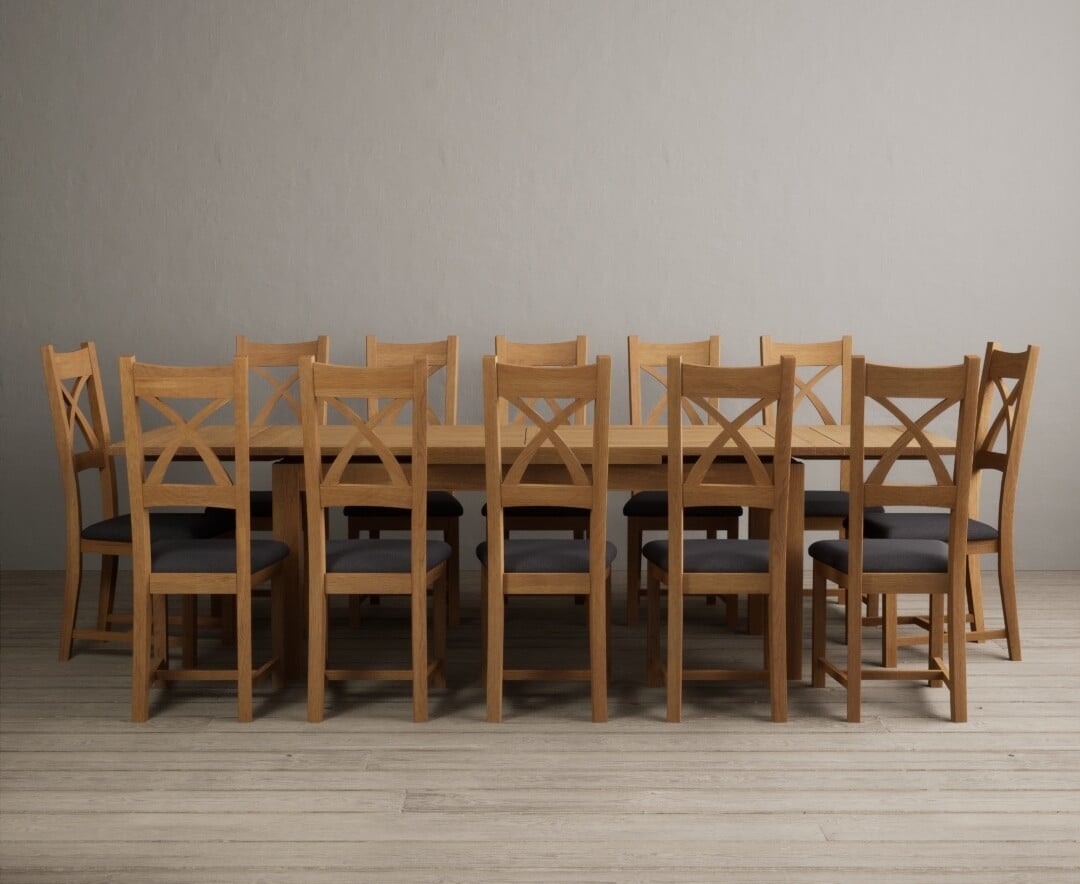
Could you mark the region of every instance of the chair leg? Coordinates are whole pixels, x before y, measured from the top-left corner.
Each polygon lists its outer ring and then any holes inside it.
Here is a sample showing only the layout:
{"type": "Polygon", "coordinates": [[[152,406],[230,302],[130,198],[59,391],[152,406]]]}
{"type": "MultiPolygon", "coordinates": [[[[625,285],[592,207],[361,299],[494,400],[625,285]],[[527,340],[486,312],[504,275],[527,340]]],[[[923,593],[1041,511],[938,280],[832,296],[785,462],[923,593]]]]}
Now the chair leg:
{"type": "Polygon", "coordinates": [[[682,586],[668,582],[668,633],[667,664],[667,721],[672,722],[681,722],[681,701],[683,657],[683,597],[682,586]]]}
{"type": "Polygon", "coordinates": [[[773,722],[786,722],[788,717],[786,647],[787,643],[786,624],[786,587],[781,579],[780,585],[774,588],[768,597],[768,615],[766,633],[771,710],[773,722]]]}
{"type": "Polygon", "coordinates": [[[812,589],[812,687],[825,687],[825,668],[823,663],[826,651],[826,580],[823,573],[815,562],[813,570],[812,589]]]}
{"type": "Polygon", "coordinates": [[[132,640],[132,710],[131,717],[133,722],[139,723],[148,721],[149,705],[151,641],[151,626],[150,622],[151,606],[147,586],[135,575],[133,591],[132,640]]]}
{"type": "Polygon", "coordinates": [[[459,519],[449,519],[444,528],[444,539],[451,547],[451,556],[447,564],[447,586],[448,618],[449,626],[460,626],[460,540],[459,519]]]}
{"type": "Polygon", "coordinates": [[[445,688],[447,684],[446,657],[449,592],[449,578],[445,575],[435,582],[434,591],[433,640],[436,667],[433,673],[433,686],[440,688],[445,688]]]}
{"type": "MultiPolygon", "coordinates": [[[[966,647],[967,643],[963,630],[958,633],[954,631],[950,636],[948,643],[949,652],[950,694],[950,708],[952,721],[962,723],[967,721],[966,647]]],[[[952,623],[963,623],[966,612],[966,601],[964,593],[960,592],[958,586],[954,584],[948,600],[949,614],[952,623]]]]}
{"type": "MultiPolygon", "coordinates": [[[[882,666],[886,668],[895,668],[898,664],[898,624],[897,595],[888,592],[883,598],[882,611],[882,666]]],[[[873,598],[880,598],[880,596],[873,596],[873,598]]]]}
{"type": "Polygon", "coordinates": [[[411,604],[412,662],[413,722],[426,722],[428,718],[428,680],[427,601],[427,590],[426,581],[421,581],[418,585],[414,585],[410,598],[411,604]]]}
{"type": "Polygon", "coordinates": [[[117,556],[107,555],[101,555],[101,561],[97,621],[97,630],[106,631],[110,628],[109,618],[113,610],[114,604],[119,560],[117,556]]]}
{"type": "Polygon", "coordinates": [[[594,579],[588,599],[590,672],[592,709],[592,721],[598,723],[605,722],[607,718],[607,677],[609,661],[606,642],[607,628],[606,581],[601,585],[594,579]]]}
{"type": "MultiPolygon", "coordinates": [[[[930,606],[928,652],[928,668],[934,668],[936,660],[943,660],[944,652],[945,622],[945,598],[939,594],[933,594],[930,598],[930,606]]],[[[941,678],[931,678],[927,685],[931,687],[941,687],[944,683],[941,678]]],[[[962,627],[956,635],[962,644],[964,641],[964,631],[962,627]]],[[[950,647],[953,642],[950,637],[950,647]]]]}
{"type": "Polygon", "coordinates": [[[647,576],[647,610],[646,633],[646,683],[648,687],[660,687],[662,683],[660,660],[660,601],[659,580],[650,572],[647,576]]]}
{"type": "Polygon", "coordinates": [[[627,585],[626,608],[626,626],[636,628],[639,621],[639,612],[641,581],[641,553],[643,533],[635,519],[631,516],[627,521],[627,585]]]}
{"type": "Polygon", "coordinates": [[[494,585],[489,573],[487,580],[487,655],[486,689],[487,721],[496,723],[502,721],[505,611],[504,602],[505,597],[502,585],[494,585]]]}
{"type": "Polygon", "coordinates": [[[64,661],[69,660],[72,654],[75,628],[82,575],[82,554],[77,548],[68,551],[65,574],[65,581],[61,621],[61,630],[59,652],[59,660],[64,661]]]}
{"type": "Polygon", "coordinates": [[[1009,656],[1011,660],[1018,661],[1022,659],[1015,580],[1014,559],[1012,541],[1002,538],[998,555],[998,574],[1001,599],[1009,656]]]}
{"type": "Polygon", "coordinates": [[[848,603],[845,610],[847,626],[847,718],[849,722],[858,723],[861,719],[861,682],[862,678],[861,643],[862,611],[858,593],[854,593],[850,580],[847,587],[848,603]]]}
{"type": "Polygon", "coordinates": [[[241,586],[236,599],[236,616],[237,632],[236,639],[237,661],[238,721],[244,723],[252,722],[253,716],[253,670],[251,589],[249,580],[245,585],[241,586]]]}
{"type": "MultiPolygon", "coordinates": [[[[972,618],[972,631],[978,634],[986,631],[979,555],[968,555],[966,563],[966,579],[967,601],[968,610],[972,618]]],[[[966,631],[966,618],[962,625],[966,631]]],[[[976,637],[975,641],[983,641],[976,637]]]]}
{"type": "Polygon", "coordinates": [[[327,654],[327,597],[321,585],[309,585],[308,660],[307,715],[309,723],[317,723],[324,720],[325,677],[327,654]]]}

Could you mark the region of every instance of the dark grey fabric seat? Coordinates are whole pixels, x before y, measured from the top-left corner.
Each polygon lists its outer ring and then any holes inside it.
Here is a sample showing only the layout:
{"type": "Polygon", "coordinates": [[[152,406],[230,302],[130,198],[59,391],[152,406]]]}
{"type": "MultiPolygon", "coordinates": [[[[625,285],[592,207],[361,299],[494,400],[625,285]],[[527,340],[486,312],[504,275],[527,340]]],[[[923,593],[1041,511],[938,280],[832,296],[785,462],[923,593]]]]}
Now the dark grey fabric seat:
{"type": "MultiPolygon", "coordinates": [[[[164,573],[236,573],[237,567],[235,540],[230,538],[212,539],[158,540],[151,542],[151,571],[164,573]]],[[[280,541],[260,539],[251,540],[251,573],[257,572],[286,558],[289,553],[289,547],[280,541]]]]}
{"type": "MultiPolygon", "coordinates": [[[[762,539],[692,539],[684,541],[684,573],[767,573],[769,569],[769,541],[762,539]]],[[[669,568],[670,545],[668,540],[654,540],[643,546],[643,554],[647,560],[666,572],[669,568]]]]}
{"type": "MultiPolygon", "coordinates": [[[[151,513],[150,518],[151,541],[164,540],[206,539],[230,532],[234,529],[234,513],[230,510],[216,509],[201,513],[151,513]]],[[[83,528],[81,535],[83,539],[103,542],[132,543],[132,532],[130,514],[124,514],[116,517],[91,524],[83,528]]]]}
{"type": "MultiPolygon", "coordinates": [[[[804,496],[804,515],[809,518],[847,518],[849,511],[849,492],[840,490],[806,490],[804,496]]],[[[883,513],[885,508],[879,507],[865,507],[864,513],[883,513]]]]}
{"type": "MultiPolygon", "coordinates": [[[[864,539],[863,550],[863,571],[874,573],[945,573],[948,569],[948,547],[946,543],[935,540],[914,539],[902,540],[864,539]]],[[[836,570],[847,573],[849,566],[849,540],[823,540],[812,543],[808,550],[811,557],[836,570]]]]}
{"type": "MultiPolygon", "coordinates": [[[[589,517],[590,512],[589,508],[582,508],[559,506],[519,506],[517,507],[505,507],[503,511],[505,517],[538,518],[545,518],[549,517],[562,518],[579,517],[585,519],[589,517]]],[[[481,508],[481,515],[486,516],[488,511],[486,502],[481,508]]]]}
{"type": "MultiPolygon", "coordinates": [[[[329,573],[407,573],[412,569],[411,539],[362,539],[329,540],[326,545],[326,568],[329,573]]],[[[427,567],[430,569],[448,560],[452,554],[452,547],[443,541],[428,540],[426,544],[427,567]]]]}
{"type": "MultiPolygon", "coordinates": [[[[629,517],[649,517],[666,518],[668,514],[668,495],[666,491],[646,491],[633,494],[623,507],[623,515],[629,517]]],[[[685,508],[685,515],[693,517],[709,517],[714,518],[737,517],[741,516],[743,511],[740,506],[699,506],[685,508]]]]}
{"type": "MultiPolygon", "coordinates": [[[[589,569],[589,541],[582,539],[509,539],[504,542],[504,570],[510,573],[587,573],[589,569]]],[[[610,567],[617,554],[617,548],[610,542],[605,542],[605,562],[610,567]]],[[[487,565],[488,545],[486,541],[477,546],[476,553],[482,564],[487,565]]]]}
{"type": "MultiPolygon", "coordinates": [[[[910,513],[883,513],[867,514],[864,519],[864,528],[866,537],[892,539],[930,539],[947,542],[949,533],[949,514],[944,512],[910,513]]],[[[968,542],[999,540],[999,532],[992,526],[983,522],[972,519],[968,521],[968,542]]]]}
{"type": "MultiPolygon", "coordinates": [[[[448,518],[459,517],[463,515],[464,511],[462,504],[454,495],[446,491],[428,491],[427,496],[427,517],[448,518]]],[[[344,509],[345,516],[350,517],[385,518],[408,517],[409,510],[400,508],[376,506],[349,506],[344,509]]]]}

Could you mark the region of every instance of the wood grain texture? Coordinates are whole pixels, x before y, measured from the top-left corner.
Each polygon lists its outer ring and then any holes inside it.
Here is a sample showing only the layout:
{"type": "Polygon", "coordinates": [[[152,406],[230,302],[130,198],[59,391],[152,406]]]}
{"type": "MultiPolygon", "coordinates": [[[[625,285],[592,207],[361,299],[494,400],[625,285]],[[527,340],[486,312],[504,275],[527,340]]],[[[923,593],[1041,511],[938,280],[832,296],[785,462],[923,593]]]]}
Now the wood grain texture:
{"type": "MultiPolygon", "coordinates": [[[[146,726],[129,723],[130,655],[116,646],[88,649],[66,664],[55,660],[55,627],[64,590],[61,572],[7,573],[0,578],[0,880],[18,882],[360,881],[581,882],[772,881],[1072,881],[1080,861],[1080,674],[1073,663],[1080,653],[1080,573],[1019,573],[1018,600],[1025,626],[1025,660],[1007,661],[1003,639],[969,647],[969,724],[949,723],[948,692],[911,684],[880,683],[864,700],[863,724],[847,724],[843,689],[789,684],[789,723],[773,725],[764,684],[686,684],[682,725],[666,725],[663,690],[644,688],[644,634],[615,623],[608,723],[591,724],[588,686],[574,683],[507,684],[502,727],[487,726],[479,664],[479,615],[476,573],[464,573],[462,625],[450,632],[450,688],[431,690],[431,722],[413,725],[408,684],[359,685],[328,692],[326,722],[308,726],[303,686],[255,689],[256,721],[239,726],[230,686],[176,684],[146,726]]],[[[506,612],[509,666],[540,665],[552,656],[584,666],[585,611],[559,598],[515,599],[506,612]]],[[[352,631],[343,605],[331,610],[330,629],[359,659],[408,665],[409,603],[388,597],[352,631]]],[[[761,637],[727,632],[723,609],[686,600],[685,653],[693,666],[725,654],[735,666],[761,660],[761,637]]],[[[829,606],[828,627],[834,641],[842,632],[841,608],[829,606]]],[[[988,594],[987,622],[1002,623],[994,594],[988,594]]],[[[127,602],[131,575],[120,573],[118,595],[127,602]]],[[[264,600],[255,600],[257,625],[269,617],[264,600]]]]}

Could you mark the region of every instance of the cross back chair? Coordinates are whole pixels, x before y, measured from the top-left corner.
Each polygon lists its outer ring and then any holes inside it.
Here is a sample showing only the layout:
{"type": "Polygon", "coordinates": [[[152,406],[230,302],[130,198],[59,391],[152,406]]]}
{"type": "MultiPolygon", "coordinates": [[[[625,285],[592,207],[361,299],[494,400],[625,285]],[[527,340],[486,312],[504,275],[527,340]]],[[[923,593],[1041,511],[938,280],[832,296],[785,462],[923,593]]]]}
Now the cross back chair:
{"type": "MultiPolygon", "coordinates": [[[[297,425],[302,420],[298,395],[299,374],[297,368],[298,360],[310,355],[319,363],[329,362],[329,337],[322,335],[311,341],[288,343],[272,343],[251,341],[246,336],[237,335],[235,355],[247,357],[251,376],[268,391],[251,420],[253,428],[268,426],[285,405],[297,425]]],[[[251,491],[251,508],[252,530],[269,532],[272,528],[272,491],[259,489],[251,491]]]]}
{"type": "Polygon", "coordinates": [[[272,672],[275,687],[282,687],[284,588],[280,573],[290,548],[278,541],[251,538],[248,385],[248,359],[237,356],[230,365],[203,367],[176,367],[138,363],[130,356],[119,359],[129,491],[132,504],[134,609],[133,614],[132,721],[147,721],[151,687],[157,682],[223,680],[237,682],[239,721],[252,721],[254,683],[272,672]],[[236,601],[236,667],[224,669],[170,668],[165,632],[167,595],[196,596],[209,594],[231,597],[236,601]],[[151,510],[163,506],[209,507],[234,513],[234,538],[161,539],[152,535],[151,510]],[[256,668],[253,663],[252,634],[252,587],[271,581],[272,657],[256,668]],[[204,469],[208,482],[185,481],[187,475],[170,478],[169,469],[178,459],[194,459],[204,469]],[[215,449],[215,439],[233,443],[234,469],[231,477],[215,449]],[[147,456],[147,438],[164,430],[168,436],[159,454],[147,456]],[[143,431],[143,410],[166,420],[165,428],[143,431]],[[233,420],[221,425],[210,421],[231,407],[233,420]]]}
{"type": "Polygon", "coordinates": [[[593,365],[552,368],[502,364],[498,357],[484,357],[484,416],[486,447],[487,540],[476,548],[482,567],[482,607],[488,722],[502,721],[503,680],[590,680],[593,722],[606,721],[610,572],[616,548],[606,541],[606,520],[611,360],[601,355],[593,365]],[[589,664],[587,669],[504,669],[505,601],[513,595],[580,595],[588,598],[589,664]],[[508,508],[535,506],[571,507],[589,512],[588,539],[508,539],[505,535],[505,513],[508,508]],[[528,432],[524,446],[507,447],[504,438],[504,404],[515,406],[526,417],[528,432]],[[569,418],[592,404],[595,422],[582,428],[577,449],[589,452],[585,463],[559,432],[574,429],[569,418]],[[554,414],[549,418],[540,413],[533,400],[549,400],[554,414]]]}
{"type": "MultiPolygon", "coordinates": [[[[630,421],[632,425],[656,426],[666,422],[668,414],[667,361],[671,356],[680,356],[684,362],[714,366],[720,365],[720,340],[717,335],[701,341],[678,343],[657,343],[641,341],[637,335],[628,337],[628,361],[630,421]],[[653,407],[646,414],[642,383],[647,380],[660,390],[653,407]]],[[[668,496],[665,490],[632,493],[622,511],[627,520],[627,626],[634,627],[638,624],[640,599],[643,594],[641,586],[641,552],[644,531],[666,531],[668,526],[668,496]]],[[[738,536],[741,507],[694,508],[683,515],[685,530],[704,530],[709,538],[716,538],[718,531],[724,531],[729,539],[738,536]]],[[[715,423],[715,417],[701,412],[686,401],[682,413],[682,419],[696,425],[715,423]]],[[[725,597],[730,626],[737,620],[737,597],[725,597]]]]}
{"type": "MultiPolygon", "coordinates": [[[[70,659],[75,639],[131,643],[131,615],[114,611],[119,556],[132,556],[132,532],[130,514],[119,514],[115,462],[108,452],[111,438],[95,344],[86,341],[77,350],[60,353],[51,345],[43,346],[41,352],[65,501],[66,543],[65,585],[62,610],[59,660],[70,659]],[[102,557],[95,629],[76,628],[84,554],[96,554],[102,557]],[[84,511],[78,476],[86,470],[96,470],[100,492],[101,520],[84,525],[84,511]]],[[[150,526],[156,538],[211,537],[232,529],[231,514],[154,513],[150,526]]]]}
{"type": "Polygon", "coordinates": [[[687,679],[708,680],[758,679],[769,684],[772,720],[780,722],[787,720],[786,610],[786,541],[795,363],[792,357],[783,357],[777,365],[747,368],[726,368],[682,363],[677,355],[668,360],[668,539],[652,541],[643,547],[648,566],[647,677],[652,687],[666,680],[668,722],[681,721],[683,681],[687,679]],[[683,625],[684,596],[731,593],[766,598],[765,665],[761,670],[684,668],[683,625]],[[684,512],[696,506],[750,506],[769,513],[768,539],[684,539],[684,512]],[[692,464],[686,463],[681,414],[687,401],[717,422],[718,434],[692,464]],[[770,464],[757,454],[744,432],[763,407],[775,408],[775,448],[770,464]],[[668,586],[666,666],[660,658],[660,585],[668,586]],[[739,412],[740,400],[751,402],[739,412]],[[725,413],[725,399],[733,403],[725,413]]]}
{"type": "MultiPolygon", "coordinates": [[[[973,464],[971,517],[968,522],[968,553],[966,575],[968,612],[965,627],[968,642],[1005,638],[1010,659],[1021,660],[1021,647],[1015,587],[1014,542],[1015,503],[1023,445],[1034,386],[1039,348],[1032,345],[1020,352],[1003,351],[996,342],[989,342],[986,348],[979,390],[978,420],[973,464]],[[983,606],[980,555],[996,553],[1004,629],[986,628],[983,606]],[[996,509],[997,517],[993,525],[977,520],[982,473],[995,470],[1001,474],[996,509]]],[[[938,513],[881,513],[867,515],[865,519],[866,536],[877,538],[921,538],[948,540],[948,516],[938,513]]],[[[895,636],[895,622],[884,623],[890,647],[926,642],[926,634],[895,636]]],[[[929,630],[928,617],[899,617],[900,623],[912,623],[929,630]]]]}
{"type": "Polygon", "coordinates": [[[427,539],[427,385],[430,366],[422,356],[405,365],[376,368],[317,364],[309,357],[301,366],[305,480],[308,529],[309,656],[308,669],[308,721],[323,721],[326,682],[346,680],[400,680],[411,681],[414,721],[428,720],[428,683],[446,686],[446,570],[453,551],[447,542],[427,539]],[[331,595],[396,595],[410,598],[411,666],[405,669],[329,667],[328,661],[328,600],[331,595]],[[328,509],[361,504],[396,508],[410,513],[410,539],[378,538],[327,540],[324,514],[328,509]],[[401,463],[377,433],[387,409],[391,415],[408,404],[412,411],[409,463],[401,463]],[[324,407],[344,418],[352,434],[329,463],[323,460],[322,436],[328,429],[318,417],[324,407]],[[434,587],[434,660],[428,660],[427,588],[434,587]],[[381,409],[362,417],[350,400],[389,400],[381,409]],[[349,465],[357,453],[375,463],[349,465]]]}
{"type": "MultiPolygon", "coordinates": [[[[459,338],[455,335],[429,343],[397,343],[378,340],[375,335],[366,337],[366,363],[370,368],[409,365],[419,356],[428,360],[429,379],[442,371],[444,375],[444,393],[441,416],[428,398],[427,418],[430,425],[456,425],[459,353],[459,338]]],[[[460,520],[464,511],[461,503],[453,493],[445,490],[428,490],[427,495],[427,530],[440,532],[453,551],[447,569],[449,619],[452,626],[460,623],[460,520]]],[[[409,511],[374,505],[359,505],[345,508],[348,538],[358,538],[363,530],[371,538],[379,538],[381,531],[406,531],[411,529],[411,516],[409,511]]],[[[380,414],[380,424],[387,425],[401,422],[406,414],[403,408],[382,409],[379,399],[370,399],[367,406],[369,415],[380,414]]],[[[350,615],[354,625],[358,625],[360,596],[352,596],[350,600],[350,615]]]]}
{"type": "MultiPolygon", "coordinates": [[[[584,334],[568,341],[540,343],[511,341],[504,335],[498,335],[495,341],[495,354],[500,363],[537,367],[562,367],[583,366],[588,364],[588,338],[584,334]]],[[[571,531],[575,539],[584,537],[589,525],[589,513],[583,509],[571,507],[522,507],[514,508],[504,513],[504,529],[507,534],[517,530],[544,531],[556,530],[571,531]]],[[[506,401],[500,401],[498,417],[503,425],[524,425],[529,423],[526,414],[506,401]]],[[[556,403],[539,396],[523,400],[530,408],[538,408],[542,402],[545,409],[553,414],[556,403]]],[[[584,425],[587,421],[587,410],[583,407],[572,411],[566,420],[569,425],[584,425]]],[[[486,515],[486,505],[481,514],[486,515]]]]}
{"type": "Polygon", "coordinates": [[[824,686],[826,674],[846,686],[848,721],[859,722],[863,679],[914,679],[949,685],[952,721],[967,721],[966,652],[964,640],[949,640],[947,664],[943,658],[945,609],[953,623],[963,623],[965,606],[964,578],[967,550],[967,526],[976,419],[979,359],[968,355],[962,364],[935,368],[914,368],[867,364],[862,356],[853,358],[851,485],[848,540],[820,540],[810,546],[813,568],[812,660],[814,686],[824,686]],[[931,623],[927,669],[900,669],[891,665],[885,641],[882,668],[863,667],[861,605],[849,604],[846,609],[847,667],[834,666],[826,656],[825,581],[836,583],[858,598],[865,593],[883,595],[886,620],[895,618],[898,594],[930,595],[931,623]],[[922,506],[945,510],[948,515],[948,540],[863,538],[865,506],[922,506]],[[870,468],[866,463],[866,402],[873,401],[896,419],[906,430],[870,468]],[[913,444],[933,479],[921,485],[889,476],[902,455],[911,457],[913,444]],[[951,471],[926,434],[933,421],[948,422],[955,428],[955,454],[951,471]]]}

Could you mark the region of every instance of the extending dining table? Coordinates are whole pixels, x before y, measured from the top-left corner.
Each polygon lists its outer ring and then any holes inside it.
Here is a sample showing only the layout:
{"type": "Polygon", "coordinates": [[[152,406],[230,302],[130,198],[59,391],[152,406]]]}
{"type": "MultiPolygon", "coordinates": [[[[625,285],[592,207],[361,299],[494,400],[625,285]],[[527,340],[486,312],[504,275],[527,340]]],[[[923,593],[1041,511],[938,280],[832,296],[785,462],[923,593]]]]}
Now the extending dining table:
{"type": "MultiPolygon", "coordinates": [[[[253,426],[249,442],[251,460],[272,461],[273,534],[294,552],[285,562],[287,639],[285,669],[291,678],[301,675],[306,665],[306,586],[301,567],[304,540],[302,506],[304,480],[302,431],[298,425],[253,426]]],[[[800,425],[793,428],[791,478],[786,539],[787,633],[787,665],[789,679],[802,678],[804,526],[804,460],[850,458],[851,428],[843,425],[800,425]]],[[[664,490],[667,486],[667,429],[662,426],[612,425],[609,432],[609,490],[664,490]]],[[[481,425],[435,425],[428,428],[428,487],[443,490],[485,490],[485,432],[481,425]]],[[[882,457],[905,433],[901,425],[866,426],[865,447],[867,458],[882,457]]],[[[234,429],[225,425],[200,427],[202,438],[218,458],[229,459],[235,455],[234,429]]],[[[537,430],[514,424],[502,429],[503,461],[510,464],[537,430]]],[[[567,426],[558,431],[577,458],[587,465],[591,457],[591,427],[567,426]]],[[[353,437],[356,429],[345,424],[325,427],[320,434],[323,457],[335,457],[353,437]]],[[[380,439],[396,457],[407,458],[412,452],[409,426],[392,426],[378,429],[380,439]]],[[[719,431],[716,426],[684,426],[684,452],[688,455],[704,452],[719,431]]],[[[770,456],[775,450],[774,427],[756,426],[742,429],[757,455],[770,456]]],[[[142,443],[149,457],[177,442],[177,430],[171,426],[145,432],[142,443]]],[[[359,447],[356,462],[348,468],[359,478],[382,469],[359,447]]],[[[534,469],[559,469],[557,452],[539,452],[534,469]]],[[[954,442],[944,436],[929,434],[930,443],[941,453],[952,454],[954,442]]],[[[190,444],[180,446],[177,458],[198,458],[190,444]]],[[[124,455],[124,444],[118,441],[109,449],[113,455],[124,455]]],[[[762,522],[751,515],[751,531],[760,534],[762,522]]],[[[915,442],[909,442],[912,457],[922,454],[915,442]]]]}

